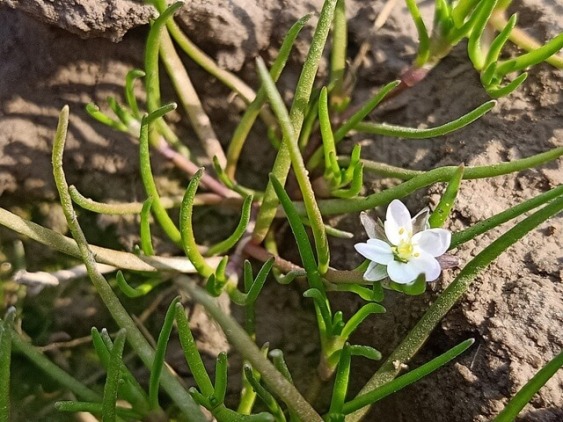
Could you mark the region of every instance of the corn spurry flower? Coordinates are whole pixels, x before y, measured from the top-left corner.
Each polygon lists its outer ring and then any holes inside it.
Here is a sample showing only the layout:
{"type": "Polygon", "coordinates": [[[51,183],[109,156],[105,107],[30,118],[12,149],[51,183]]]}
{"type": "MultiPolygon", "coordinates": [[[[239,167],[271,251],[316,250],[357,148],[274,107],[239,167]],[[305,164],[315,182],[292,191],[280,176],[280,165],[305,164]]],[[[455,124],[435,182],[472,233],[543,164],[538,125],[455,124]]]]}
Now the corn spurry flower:
{"type": "Polygon", "coordinates": [[[371,261],[363,277],[368,281],[378,281],[387,278],[398,284],[411,284],[421,275],[425,275],[425,280],[429,282],[437,279],[441,272],[441,266],[437,259],[447,251],[451,241],[451,234],[448,230],[436,228],[431,230],[428,223],[429,211],[427,207],[412,218],[406,206],[400,200],[393,200],[387,210],[385,223],[373,221],[366,213],[361,213],[361,221],[369,237],[366,243],[357,243],[354,248],[363,256],[371,261]]]}

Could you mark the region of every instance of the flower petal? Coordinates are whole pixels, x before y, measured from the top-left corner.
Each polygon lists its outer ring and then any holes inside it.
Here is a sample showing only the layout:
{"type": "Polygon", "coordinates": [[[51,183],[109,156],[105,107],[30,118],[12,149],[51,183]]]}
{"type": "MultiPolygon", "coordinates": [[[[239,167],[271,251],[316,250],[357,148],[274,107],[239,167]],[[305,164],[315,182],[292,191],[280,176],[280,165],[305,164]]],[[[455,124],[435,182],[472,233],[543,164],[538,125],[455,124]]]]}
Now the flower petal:
{"type": "Polygon", "coordinates": [[[422,232],[420,231],[428,230],[430,227],[428,223],[429,217],[429,213],[430,211],[428,207],[425,207],[418,213],[412,218],[413,233],[422,232]]]}
{"type": "Polygon", "coordinates": [[[420,274],[424,273],[427,282],[435,281],[440,275],[441,271],[441,267],[438,261],[433,257],[429,254],[422,252],[418,257],[411,259],[408,263],[412,269],[420,274]]]}
{"type": "Polygon", "coordinates": [[[451,232],[444,229],[429,229],[414,235],[412,241],[423,251],[434,257],[437,257],[444,254],[450,246],[451,240],[451,232]]]}
{"type": "Polygon", "coordinates": [[[440,265],[436,259],[430,255],[423,252],[420,256],[412,259],[405,263],[394,261],[388,264],[387,271],[391,280],[400,284],[409,284],[415,281],[419,275],[424,274],[427,282],[435,281],[440,275],[441,269],[440,265]]]}
{"type": "Polygon", "coordinates": [[[387,265],[387,271],[391,280],[399,284],[409,284],[415,281],[416,279],[421,273],[418,268],[417,268],[411,264],[412,260],[406,263],[394,260],[387,265]]]}
{"type": "Polygon", "coordinates": [[[374,219],[373,219],[365,212],[361,212],[360,215],[360,220],[369,238],[379,238],[377,235],[375,227],[376,227],[376,223],[374,219]]]}
{"type": "Polygon", "coordinates": [[[411,236],[412,234],[412,223],[410,213],[404,204],[398,200],[393,200],[389,205],[386,213],[385,230],[386,236],[393,245],[398,245],[402,240],[411,236]]]}
{"type": "Polygon", "coordinates": [[[378,239],[368,239],[367,243],[359,243],[354,245],[355,248],[361,255],[370,260],[384,265],[393,260],[393,253],[391,247],[387,243],[382,241],[378,239]]]}
{"type": "Polygon", "coordinates": [[[379,264],[375,262],[370,262],[369,266],[363,276],[364,280],[369,281],[379,281],[387,277],[388,277],[386,266],[379,264]]]}
{"type": "Polygon", "coordinates": [[[377,218],[376,224],[374,228],[375,228],[376,235],[375,238],[385,241],[386,243],[390,243],[389,242],[385,233],[384,225],[380,218],[377,218]]]}

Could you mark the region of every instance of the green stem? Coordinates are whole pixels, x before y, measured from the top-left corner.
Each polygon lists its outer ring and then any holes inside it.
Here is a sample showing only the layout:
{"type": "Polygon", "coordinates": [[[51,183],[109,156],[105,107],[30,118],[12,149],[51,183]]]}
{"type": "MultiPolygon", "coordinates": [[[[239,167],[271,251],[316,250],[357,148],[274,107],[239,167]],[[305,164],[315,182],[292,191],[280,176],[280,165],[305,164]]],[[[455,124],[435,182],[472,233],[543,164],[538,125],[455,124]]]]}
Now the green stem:
{"type": "Polygon", "coordinates": [[[147,38],[145,54],[145,85],[147,93],[147,111],[151,113],[160,107],[160,88],[158,62],[161,35],[166,23],[183,4],[183,2],[177,2],[161,12],[160,16],[153,22],[147,38]]]}
{"type": "Polygon", "coordinates": [[[486,55],[483,50],[481,43],[483,33],[498,0],[483,0],[478,11],[478,17],[469,34],[467,52],[468,50],[468,55],[476,70],[481,71],[485,65],[486,55]]]}
{"type": "Polygon", "coordinates": [[[563,351],[562,351],[556,356],[546,365],[525,385],[517,393],[508,403],[501,413],[494,419],[494,422],[510,422],[515,420],[522,409],[529,403],[530,403],[533,397],[540,389],[563,365],[563,351]]]}
{"type": "Polygon", "coordinates": [[[530,66],[540,63],[559,51],[563,46],[563,33],[562,33],[552,39],[542,46],[534,50],[515,58],[497,63],[496,74],[503,76],[511,72],[522,70],[530,66]]]}
{"type": "MultiPolygon", "coordinates": [[[[351,130],[355,129],[358,124],[373,111],[378,104],[395,88],[400,84],[400,81],[393,81],[385,86],[375,93],[373,97],[369,99],[366,103],[338,128],[334,133],[334,139],[335,143],[340,143],[351,130]]],[[[312,155],[307,164],[307,168],[312,169],[317,167],[321,162],[323,152],[322,148],[318,148],[312,155]]]]}
{"type": "Polygon", "coordinates": [[[118,118],[120,122],[121,122],[126,126],[128,130],[132,125],[134,126],[138,125],[138,121],[133,118],[129,111],[119,104],[113,96],[107,97],[107,102],[109,106],[114,113],[118,118]]]}
{"type": "MultiPolygon", "coordinates": [[[[514,44],[523,49],[530,52],[536,50],[542,46],[537,40],[530,36],[524,31],[516,27],[510,32],[509,38],[514,44]]],[[[501,31],[508,23],[504,10],[500,11],[500,10],[492,14],[490,21],[489,22],[496,30],[501,31]]],[[[545,59],[546,62],[559,69],[563,69],[563,56],[554,53],[553,55],[545,59]]]]}
{"type": "Polygon", "coordinates": [[[337,414],[341,416],[348,389],[350,375],[351,353],[350,346],[347,342],[343,347],[339,358],[339,362],[337,367],[329,413],[330,414],[337,414]]]}
{"type": "Polygon", "coordinates": [[[356,112],[334,132],[335,142],[338,143],[365,118],[375,109],[388,94],[400,84],[400,81],[394,81],[389,83],[379,90],[356,112]]]}
{"type": "MultiPolygon", "coordinates": [[[[240,79],[233,74],[221,68],[206,54],[200,49],[185,35],[177,24],[172,19],[167,22],[168,30],[174,39],[186,54],[208,73],[216,78],[226,86],[239,94],[246,103],[250,102],[254,99],[255,95],[254,91],[240,79]]],[[[161,14],[166,10],[168,6],[166,0],[152,0],[151,2],[161,14]]]]}
{"type": "Polygon", "coordinates": [[[543,204],[548,202],[557,197],[563,195],[563,185],[559,186],[537,196],[517,205],[516,205],[505,211],[495,215],[485,220],[481,221],[466,229],[452,234],[452,240],[450,246],[450,250],[455,248],[464,243],[488,231],[493,228],[513,219],[543,204]]]}
{"type": "MultiPolygon", "coordinates": [[[[89,276],[97,291],[113,318],[120,327],[126,330],[129,343],[139,356],[146,366],[150,368],[154,359],[154,351],[138,328],[105,279],[98,271],[96,267],[96,261],[78,222],[76,215],[72,206],[72,200],[68,192],[68,186],[63,169],[63,154],[68,124],[69,107],[65,106],[61,112],[54,143],[52,156],[54,177],[63,210],[70,230],[77,244],[82,259],[87,268],[89,276]]],[[[174,402],[186,415],[190,415],[196,421],[205,421],[204,417],[200,411],[198,406],[182,386],[179,380],[170,372],[166,371],[162,375],[162,385],[174,402]]]]}
{"type": "MultiPolygon", "coordinates": [[[[336,3],[337,0],[326,0],[321,11],[312,42],[295,90],[295,95],[289,115],[294,135],[299,136],[307,111],[317,71],[332,22],[336,3]]],[[[276,214],[276,210],[278,203],[272,184],[269,182],[266,189],[261,207],[257,217],[253,238],[254,243],[261,243],[264,239],[276,214]]],[[[281,145],[271,173],[284,185],[291,165],[288,140],[284,140],[281,145]]]]}
{"type": "MultiPolygon", "coordinates": [[[[272,176],[273,181],[273,185],[279,198],[291,227],[306,274],[309,285],[320,293],[326,303],[326,307],[329,307],[321,277],[307,233],[289,197],[279,182],[272,176]]],[[[330,318],[324,322],[330,325],[330,318]]]]}
{"type": "Polygon", "coordinates": [[[463,116],[457,119],[440,126],[432,128],[424,129],[411,128],[387,124],[384,123],[380,124],[368,122],[360,122],[356,127],[357,131],[366,133],[410,139],[426,139],[445,135],[460,129],[475,121],[491,110],[496,104],[496,100],[490,100],[463,116]]]}
{"type": "Polygon", "coordinates": [[[250,362],[255,369],[259,371],[264,381],[273,392],[286,403],[288,407],[295,411],[302,421],[313,422],[321,422],[322,418],[318,414],[291,383],[276,369],[272,363],[263,356],[261,351],[252,340],[248,336],[242,327],[216,305],[215,300],[189,280],[181,280],[181,284],[195,301],[203,305],[207,311],[221,327],[232,345],[239,350],[242,355],[250,362]]]}
{"type": "MultiPolygon", "coordinates": [[[[89,248],[94,252],[97,262],[132,271],[148,272],[152,273],[162,271],[176,271],[182,273],[193,273],[197,272],[193,265],[186,258],[157,256],[145,257],[141,257],[135,254],[92,245],[89,248]]],[[[20,234],[58,251],[77,258],[81,257],[79,249],[74,239],[64,236],[52,230],[43,227],[35,223],[27,221],[0,207],[0,225],[4,226],[20,234]]],[[[211,266],[217,266],[219,259],[214,257],[206,259],[211,266]]]]}
{"type": "Polygon", "coordinates": [[[415,0],[406,0],[407,7],[413,19],[418,33],[419,39],[419,45],[418,52],[417,56],[415,60],[415,64],[417,67],[421,67],[428,61],[430,54],[430,40],[429,35],[415,0]]]}
{"type": "MultiPolygon", "coordinates": [[[[552,150],[523,159],[511,161],[510,163],[502,163],[484,166],[466,167],[464,171],[463,180],[468,180],[499,176],[510,173],[509,169],[506,165],[513,164],[517,164],[517,169],[513,171],[519,171],[525,168],[531,168],[557,158],[563,154],[563,149],[557,148],[552,149],[552,150]]],[[[404,180],[408,180],[426,173],[425,171],[406,169],[378,162],[362,159],[361,162],[365,170],[374,174],[404,180]]],[[[454,172],[457,167],[451,166],[446,166],[439,168],[447,172],[449,178],[453,177],[454,172]]],[[[350,157],[344,156],[339,156],[338,160],[341,165],[349,165],[351,161],[350,157]]]]}
{"type": "MultiPolygon", "coordinates": [[[[408,180],[414,177],[425,173],[424,171],[407,169],[390,165],[385,163],[373,161],[365,159],[361,159],[360,162],[366,172],[386,177],[395,178],[403,180],[408,180]]],[[[338,156],[338,161],[340,165],[347,166],[351,164],[351,157],[347,156],[338,156]]]]}
{"type": "MultiPolygon", "coordinates": [[[[477,275],[483,271],[486,267],[511,246],[544,221],[560,212],[563,208],[563,197],[559,197],[506,232],[483,250],[461,270],[457,277],[433,303],[418,323],[361,390],[360,395],[365,394],[390,381],[396,377],[402,365],[410,361],[423,345],[439,322],[466,292],[477,275]]],[[[349,421],[358,421],[369,409],[365,407],[350,416],[349,421]]]]}
{"type": "Polygon", "coordinates": [[[493,63],[497,62],[503,48],[510,35],[516,24],[517,20],[517,14],[514,14],[507,23],[505,27],[500,32],[491,43],[489,47],[489,51],[487,53],[486,59],[483,67],[483,71],[493,63]]]}
{"type": "MultiPolygon", "coordinates": [[[[319,209],[324,216],[367,210],[389,203],[394,199],[402,198],[421,188],[425,187],[437,182],[446,182],[451,179],[458,167],[454,166],[449,166],[431,170],[427,172],[414,177],[399,185],[365,197],[342,200],[338,199],[319,200],[319,209]]],[[[563,146],[537,155],[523,159],[486,166],[472,167],[465,168],[464,179],[475,179],[498,176],[531,168],[555,159],[563,155],[563,146]]],[[[304,214],[304,208],[302,203],[294,203],[300,214],[304,214]]]]}
{"type": "MultiPolygon", "coordinates": [[[[133,409],[142,414],[148,414],[150,410],[147,396],[143,388],[128,369],[122,359],[121,364],[121,380],[118,393],[120,398],[127,401],[133,409]]],[[[91,338],[94,349],[103,367],[108,370],[111,354],[114,344],[110,336],[104,328],[101,332],[94,327],[91,328],[91,338]]]]}
{"type": "MultiPolygon", "coordinates": [[[[84,196],[78,191],[74,185],[68,186],[70,195],[73,201],[82,208],[94,212],[101,214],[114,215],[134,214],[138,214],[142,211],[143,204],[139,202],[111,204],[98,202],[84,196]]],[[[167,204],[169,208],[173,204],[167,204]]]]}
{"type": "Polygon", "coordinates": [[[223,403],[225,399],[227,388],[228,368],[227,353],[223,352],[220,352],[216,360],[214,387],[214,391],[213,395],[217,403],[223,403]]]}
{"type": "Polygon", "coordinates": [[[129,285],[126,280],[121,271],[119,270],[116,275],[116,282],[118,287],[127,297],[132,298],[136,298],[141,297],[147,295],[151,291],[157,286],[163,282],[163,281],[160,277],[155,279],[149,280],[141,284],[134,288],[129,285]]]}
{"type": "Polygon", "coordinates": [[[201,168],[194,176],[190,182],[184,196],[180,211],[181,244],[186,255],[197,270],[200,275],[206,278],[215,272],[214,268],[210,266],[200,252],[194,236],[192,219],[193,211],[193,200],[197,191],[200,180],[203,174],[203,168],[201,168]]]}
{"type": "Polygon", "coordinates": [[[472,11],[475,7],[479,0],[460,0],[452,9],[452,17],[456,27],[460,27],[464,24],[468,17],[470,16],[472,11]]]}
{"type": "MultiPolygon", "coordinates": [[[[264,283],[274,261],[272,257],[261,269],[255,281],[253,279],[253,275],[252,264],[246,259],[243,265],[243,277],[244,291],[242,303],[244,307],[244,328],[247,334],[252,341],[256,341],[256,315],[255,300],[248,300],[251,288],[260,282],[264,283]],[[263,280],[259,280],[261,274],[266,268],[268,265],[267,273],[264,274],[263,280]]],[[[241,395],[238,407],[237,412],[248,416],[252,412],[256,399],[256,393],[248,379],[243,372],[241,395]]],[[[250,364],[245,360],[242,366],[250,364]]],[[[236,296],[229,293],[231,297],[236,296]]],[[[267,353],[267,346],[264,351],[267,353]]],[[[255,376],[260,376],[256,372],[255,376]]]]}
{"type": "Polygon", "coordinates": [[[370,315],[376,313],[385,313],[386,311],[384,307],[377,303],[368,303],[360,308],[348,321],[343,328],[339,336],[347,341],[351,335],[366,318],[370,315]]]}
{"type": "Polygon", "coordinates": [[[226,157],[208,116],[204,110],[203,106],[187,72],[181,60],[176,51],[167,31],[162,31],[160,39],[160,55],[163,63],[178,96],[179,100],[186,112],[192,127],[200,141],[209,159],[216,157],[222,168],[226,165],[226,157]]]}
{"type": "Polygon", "coordinates": [[[30,343],[22,339],[18,333],[12,330],[12,344],[14,350],[22,354],[35,365],[60,385],[66,388],[81,399],[93,402],[101,402],[101,395],[86,386],[49,360],[46,356],[30,343]]]}
{"type": "Polygon", "coordinates": [[[526,79],[528,74],[525,72],[516,77],[516,78],[509,83],[503,87],[499,87],[499,84],[495,84],[491,86],[486,86],[485,88],[490,97],[495,98],[499,98],[505,96],[509,94],[519,87],[526,79]]]}
{"type": "Polygon", "coordinates": [[[316,202],[314,191],[302,156],[298,144],[298,137],[294,131],[288,114],[282,99],[263,62],[259,59],[257,62],[258,71],[263,85],[271,105],[280,123],[283,132],[284,142],[288,150],[295,175],[303,197],[305,207],[314,237],[317,255],[319,273],[324,274],[328,269],[330,257],[329,253],[328,241],[324,227],[324,223],[316,202]]]}
{"type": "Polygon", "coordinates": [[[464,166],[460,165],[452,177],[448,182],[446,189],[442,195],[438,204],[430,216],[428,222],[431,228],[437,228],[442,227],[449,216],[454,205],[463,176],[464,170],[464,166]]]}
{"type": "Polygon", "coordinates": [[[11,378],[10,373],[12,350],[12,328],[16,315],[16,311],[14,307],[10,307],[7,312],[4,320],[0,320],[0,374],[3,374],[0,377],[0,422],[10,422],[10,382],[11,378]]]}
{"type": "Polygon", "coordinates": [[[256,393],[261,400],[266,406],[271,414],[273,415],[276,422],[286,422],[285,416],[282,410],[277,401],[269,391],[261,385],[258,379],[254,375],[252,367],[250,365],[246,365],[243,369],[245,377],[248,381],[252,388],[256,393]]]}
{"type": "Polygon", "coordinates": [[[349,414],[374,403],[389,395],[394,393],[407,386],[412,384],[440,368],[465,351],[474,343],[474,339],[468,339],[451,349],[421,366],[373,390],[368,393],[360,395],[352,400],[343,405],[343,414],[349,414]]]}
{"type": "Polygon", "coordinates": [[[241,217],[237,226],[231,235],[224,240],[210,247],[207,252],[209,256],[221,254],[235,246],[245,233],[250,220],[251,209],[253,200],[252,194],[245,197],[242,207],[241,217]]]}
{"type": "Polygon", "coordinates": [[[181,236],[180,232],[168,214],[162,203],[153,175],[150,161],[149,140],[149,124],[148,117],[143,117],[141,127],[139,142],[139,155],[141,176],[148,198],[152,199],[151,207],[153,214],[169,238],[177,245],[181,245],[181,236]]]}
{"type": "Polygon", "coordinates": [[[231,178],[226,172],[220,165],[216,157],[213,157],[213,167],[216,174],[217,179],[227,188],[235,192],[243,197],[245,197],[249,195],[253,195],[256,199],[261,199],[263,195],[263,192],[257,191],[243,186],[231,178]]]}
{"type": "Polygon", "coordinates": [[[140,234],[141,248],[143,252],[146,256],[150,256],[154,255],[154,251],[152,243],[152,238],[150,224],[150,215],[153,201],[152,198],[148,198],[144,203],[140,215],[140,234]]]}
{"type": "Polygon", "coordinates": [[[233,283],[229,285],[228,292],[233,302],[240,306],[245,306],[247,317],[245,327],[247,332],[250,336],[254,336],[255,332],[254,319],[254,305],[266,281],[268,275],[274,263],[274,259],[270,257],[264,264],[257,275],[255,280],[252,279],[252,268],[249,261],[245,261],[244,266],[244,277],[245,293],[240,292],[233,283]]]}
{"type": "MultiPolygon", "coordinates": [[[[225,171],[230,178],[234,179],[236,171],[236,167],[243,147],[248,135],[266,100],[266,96],[263,88],[260,88],[256,95],[256,97],[248,106],[231,138],[227,152],[227,164],[225,171]]],[[[280,48],[277,56],[270,69],[271,78],[276,82],[279,78],[286,64],[297,36],[308,21],[312,15],[309,14],[300,19],[290,28],[285,37],[280,48]]]]}
{"type": "Polygon", "coordinates": [[[134,90],[134,84],[136,79],[143,78],[146,73],[139,69],[132,69],[127,73],[125,83],[125,93],[126,101],[130,108],[132,113],[133,117],[140,121],[141,115],[137,102],[134,90]]]}
{"type": "Polygon", "coordinates": [[[332,35],[332,42],[330,66],[330,77],[329,86],[332,86],[331,95],[331,105],[340,105],[345,99],[346,94],[344,91],[344,79],[346,67],[347,41],[347,30],[346,7],[345,0],[338,0],[336,6],[334,14],[334,19],[332,35]]]}
{"type": "MultiPolygon", "coordinates": [[[[470,3],[467,13],[461,25],[457,27],[455,26],[448,31],[444,38],[445,43],[444,43],[448,50],[453,46],[457,45],[462,39],[471,35],[472,28],[476,25],[481,17],[481,11],[487,4],[488,0],[483,1],[479,0],[470,3]]],[[[440,57],[445,57],[445,53],[444,55],[440,55],[440,57]]],[[[453,16],[455,20],[455,11],[453,16]]]]}
{"type": "Polygon", "coordinates": [[[201,357],[191,331],[185,310],[181,304],[177,303],[174,308],[175,312],[175,318],[182,348],[184,352],[185,358],[197,386],[203,395],[207,398],[211,397],[214,392],[214,388],[201,357]]]}
{"type": "Polygon", "coordinates": [[[128,127],[120,121],[112,119],[101,111],[98,106],[92,103],[88,103],[85,108],[87,113],[93,118],[99,122],[114,129],[114,130],[124,132],[128,132],[128,127]]]}
{"type": "Polygon", "coordinates": [[[120,381],[120,376],[122,364],[122,355],[125,343],[126,333],[122,328],[118,333],[111,351],[107,372],[102,401],[102,414],[103,422],[116,422],[116,408],[118,397],[118,388],[120,381]]]}
{"type": "Polygon", "coordinates": [[[330,121],[329,107],[328,102],[328,91],[326,87],[321,88],[318,104],[318,121],[321,134],[324,157],[325,159],[325,173],[324,177],[330,181],[334,186],[338,186],[341,181],[341,173],[336,158],[336,149],[334,136],[330,121]]]}
{"type": "MultiPolygon", "coordinates": [[[[57,411],[74,413],[85,412],[91,413],[95,415],[99,415],[103,417],[103,409],[101,403],[82,402],[70,401],[60,401],[55,403],[54,407],[57,411]]],[[[126,420],[138,420],[143,417],[137,412],[129,408],[116,407],[116,414],[117,416],[126,420]]]]}
{"type": "Polygon", "coordinates": [[[169,306],[165,316],[164,321],[157,342],[153,364],[151,368],[149,382],[149,404],[151,409],[154,410],[159,408],[159,400],[158,395],[160,379],[165,362],[166,351],[173,325],[176,309],[176,305],[179,301],[179,297],[175,297],[169,306]]]}

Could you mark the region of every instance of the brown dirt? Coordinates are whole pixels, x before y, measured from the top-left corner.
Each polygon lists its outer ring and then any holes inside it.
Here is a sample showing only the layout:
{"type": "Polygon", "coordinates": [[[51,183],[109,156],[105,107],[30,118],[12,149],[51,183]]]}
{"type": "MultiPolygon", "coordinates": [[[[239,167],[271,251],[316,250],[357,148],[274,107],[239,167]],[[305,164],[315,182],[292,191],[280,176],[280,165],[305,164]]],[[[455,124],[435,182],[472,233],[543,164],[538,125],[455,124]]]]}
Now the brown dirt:
{"type": "Polygon", "coordinates": [[[148,23],[151,18],[156,15],[156,11],[150,6],[146,5],[141,1],[133,0],[108,0],[101,3],[88,0],[75,0],[71,2],[55,2],[43,0],[2,0],[0,4],[4,3],[9,7],[20,10],[42,22],[52,24],[78,35],[83,38],[104,37],[116,42],[120,41],[127,32],[131,29],[148,23]]]}
{"type": "MultiPolygon", "coordinates": [[[[132,67],[141,67],[145,28],[132,31],[117,45],[103,39],[82,40],[60,29],[40,24],[22,13],[0,6],[0,56],[10,58],[0,63],[0,206],[9,207],[47,204],[36,207],[45,224],[61,228],[50,210],[56,198],[50,168],[50,147],[58,111],[65,104],[71,104],[71,129],[65,157],[67,176],[84,194],[99,200],[125,201],[144,197],[138,178],[136,141],[94,123],[84,112],[84,105],[91,101],[101,104],[107,95],[121,95],[125,73],[132,67]]],[[[562,222],[560,217],[547,222],[501,256],[475,282],[463,300],[445,319],[412,365],[421,363],[468,337],[476,337],[477,345],[454,363],[404,391],[387,398],[375,407],[368,420],[455,421],[487,421],[496,415],[507,400],[550,359],[563,348],[562,222]]],[[[360,138],[364,157],[420,170],[449,164],[482,165],[529,156],[563,144],[561,88],[563,84],[563,73],[543,64],[532,70],[522,89],[501,101],[489,115],[463,130],[441,138],[422,141],[402,141],[386,138],[360,138]]],[[[321,1],[304,2],[250,1],[196,2],[183,19],[190,34],[223,65],[254,82],[252,59],[259,54],[272,57],[285,29],[297,18],[317,8],[321,1]]],[[[487,99],[461,45],[420,84],[386,104],[373,117],[378,120],[410,126],[433,126],[456,118],[487,99]]],[[[394,79],[409,64],[416,47],[414,28],[401,3],[377,35],[369,28],[381,6],[357,1],[349,1],[351,48],[356,48],[365,39],[373,40],[372,50],[358,75],[359,87],[355,101],[360,102],[379,85],[394,79]]],[[[309,332],[314,330],[309,303],[300,297],[298,289],[269,285],[260,301],[259,340],[286,350],[293,373],[307,375],[315,363],[318,345],[309,332]]],[[[450,225],[451,230],[462,229],[563,182],[560,161],[536,169],[494,179],[464,182],[450,225]]],[[[388,293],[384,303],[389,313],[366,322],[355,336],[357,342],[372,345],[387,355],[422,314],[433,294],[415,298],[388,293]]],[[[560,6],[553,0],[515,2],[521,12],[520,26],[543,41],[561,31],[560,6]]],[[[227,140],[236,120],[220,86],[195,68],[193,76],[221,138],[227,140]]],[[[522,414],[523,421],[563,421],[563,375],[561,371],[549,381],[522,414]]],[[[352,252],[352,243],[364,237],[356,214],[341,219],[339,224],[356,232],[356,240],[333,242],[333,266],[350,269],[360,258],[352,252]]],[[[462,246],[457,254],[463,264],[507,229],[503,227],[462,246]]],[[[407,202],[412,211],[437,202],[441,189],[440,185],[410,197],[407,202]]],[[[162,186],[185,185],[185,179],[157,158],[155,162],[162,186]]],[[[377,365],[358,362],[354,377],[357,391],[377,365]]],[[[294,86],[300,56],[296,56],[282,80],[282,87],[294,86]]],[[[339,296],[337,303],[346,314],[360,306],[356,300],[339,296]]],[[[371,178],[366,185],[368,191],[382,189],[392,181],[371,178]]],[[[456,277],[452,270],[431,288],[437,293],[456,277]]],[[[265,174],[252,159],[247,170],[265,174]]],[[[305,52],[306,42],[302,41],[297,50],[305,52]]],[[[213,338],[217,350],[225,346],[213,338]]]]}

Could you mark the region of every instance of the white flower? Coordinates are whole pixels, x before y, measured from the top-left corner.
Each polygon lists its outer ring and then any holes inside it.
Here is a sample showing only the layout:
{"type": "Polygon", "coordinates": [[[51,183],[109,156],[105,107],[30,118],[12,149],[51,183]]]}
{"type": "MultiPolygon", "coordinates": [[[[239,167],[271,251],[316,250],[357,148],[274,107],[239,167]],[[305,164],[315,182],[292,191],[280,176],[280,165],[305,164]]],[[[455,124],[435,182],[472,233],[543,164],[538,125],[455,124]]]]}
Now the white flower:
{"type": "Polygon", "coordinates": [[[366,243],[357,243],[354,248],[363,256],[371,261],[364,275],[364,279],[368,281],[378,281],[388,277],[393,281],[399,284],[411,284],[423,273],[427,282],[436,280],[441,272],[441,266],[436,258],[444,254],[447,250],[451,241],[451,233],[444,229],[430,229],[428,223],[428,209],[426,208],[412,218],[406,206],[400,200],[393,200],[387,210],[385,224],[373,220],[364,213],[361,214],[361,220],[369,237],[366,243]]]}

